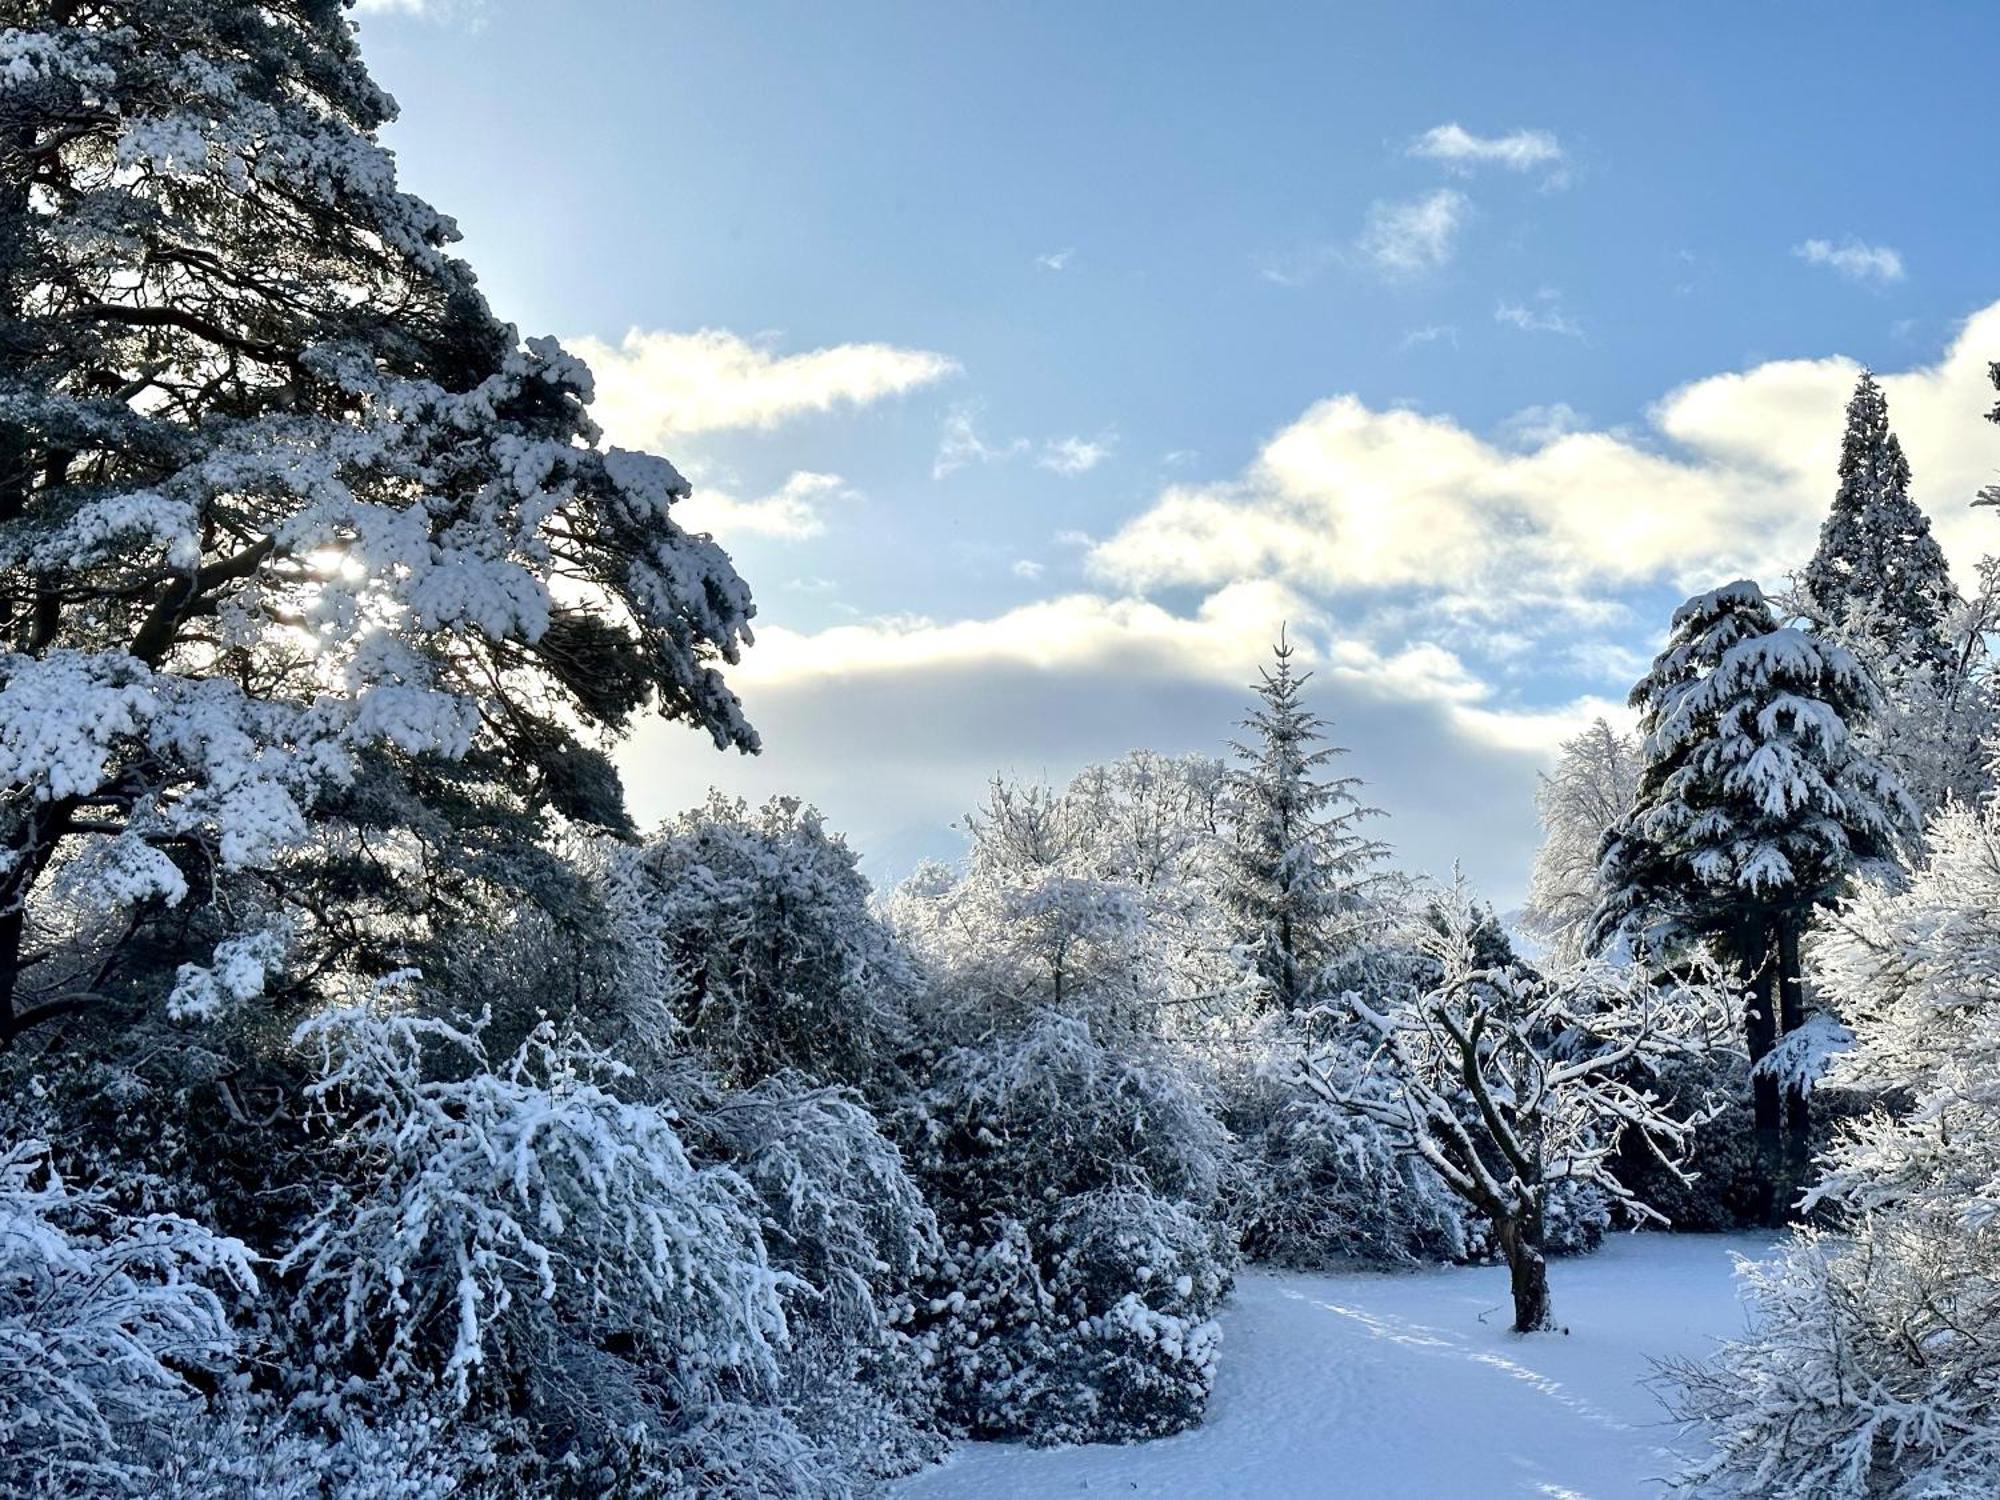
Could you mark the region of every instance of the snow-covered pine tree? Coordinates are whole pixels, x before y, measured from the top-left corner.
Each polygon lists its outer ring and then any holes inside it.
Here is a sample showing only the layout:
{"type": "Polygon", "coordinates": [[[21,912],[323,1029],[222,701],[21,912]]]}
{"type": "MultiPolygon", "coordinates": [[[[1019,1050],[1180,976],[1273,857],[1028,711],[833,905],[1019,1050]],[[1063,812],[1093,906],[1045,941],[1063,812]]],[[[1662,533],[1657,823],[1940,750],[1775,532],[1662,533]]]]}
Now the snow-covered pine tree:
{"type": "Polygon", "coordinates": [[[1950,653],[1944,629],[1956,595],[1941,548],[1932,536],[1928,518],[1909,496],[1910,467],[1889,421],[1886,396],[1870,372],[1863,372],[1848,405],[1838,467],[1839,484],[1814,555],[1799,579],[1817,613],[1836,628],[1853,622],[1863,627],[1874,649],[1866,653],[1942,667],[1950,653]]]}
{"type": "Polygon", "coordinates": [[[1260,703],[1241,724],[1250,737],[1231,746],[1239,762],[1230,784],[1230,870],[1225,882],[1225,900],[1274,1007],[1288,1012],[1312,1004],[1324,965],[1363,935],[1367,897],[1387,845],[1360,832],[1361,825],[1379,812],[1359,802],[1357,777],[1322,775],[1322,768],[1346,751],[1326,742],[1327,721],[1304,704],[1303,691],[1312,674],[1294,669],[1295,648],[1281,634],[1271,667],[1263,668],[1254,690],[1260,703]]]}
{"type": "MultiPolygon", "coordinates": [[[[576,733],[617,728],[647,702],[743,749],[756,741],[716,667],[749,639],[750,596],[723,552],[672,519],[689,486],[664,459],[596,446],[589,372],[548,339],[522,340],[489,311],[467,266],[447,253],[453,223],[397,186],[392,158],[375,137],[395,107],[362,68],[346,8],[329,0],[121,0],[118,4],[0,3],[0,934],[0,1037],[95,1004],[97,962],[28,967],[36,951],[81,932],[123,933],[163,907],[203,908],[219,882],[248,880],[341,815],[383,831],[347,844],[408,859],[460,827],[547,808],[615,828],[624,816],[608,761],[576,733]],[[51,870],[66,870],[100,909],[66,935],[45,898],[51,870]]],[[[240,904],[258,931],[236,932],[214,906],[174,1004],[187,1016],[260,992],[284,942],[320,920],[295,871],[240,904]]],[[[419,884],[381,865],[353,891],[419,884]]],[[[364,942],[369,924],[347,922],[340,942],[364,942]]]]}
{"type": "Polygon", "coordinates": [[[1528,899],[1522,913],[1523,924],[1560,962],[1571,962],[1583,957],[1593,915],[1601,897],[1599,857],[1604,834],[1628,812],[1638,784],[1639,748],[1632,735],[1617,732],[1601,717],[1561,745],[1555,769],[1539,778],[1535,799],[1544,837],[1533,861],[1528,899]]]}
{"type": "Polygon", "coordinates": [[[1793,1169],[1803,1168],[1808,1126],[1804,1087],[1795,1079],[1786,1109],[1776,1068],[1760,1065],[1805,1019],[1799,945],[1811,913],[1842,895],[1854,874],[1886,869],[1914,823],[1909,800],[1890,769],[1856,745],[1851,729],[1865,720],[1875,693],[1848,651],[1780,625],[1758,585],[1746,579],[1697,596],[1676,610],[1669,642],[1630,696],[1640,715],[1643,763],[1634,806],[1605,836],[1601,865],[1605,893],[1593,924],[1594,947],[1623,942],[1652,957],[1670,957],[1690,943],[1706,942],[1733,966],[1746,986],[1746,1033],[1752,1063],[1759,1148],[1776,1189],[1780,1135],[1789,1117],[1793,1169]]]}
{"type": "Polygon", "coordinates": [[[1848,406],[1838,468],[1839,484],[1814,557],[1800,575],[1792,603],[1809,627],[1853,651],[1881,691],[1879,710],[1863,741],[1897,770],[1925,818],[1950,800],[1975,800],[1986,790],[1983,743],[1992,730],[1994,715],[1987,644],[1991,599],[1961,600],[1926,515],[1909,497],[1910,468],[1889,422],[1886,397],[1871,375],[1864,372],[1848,406]]]}

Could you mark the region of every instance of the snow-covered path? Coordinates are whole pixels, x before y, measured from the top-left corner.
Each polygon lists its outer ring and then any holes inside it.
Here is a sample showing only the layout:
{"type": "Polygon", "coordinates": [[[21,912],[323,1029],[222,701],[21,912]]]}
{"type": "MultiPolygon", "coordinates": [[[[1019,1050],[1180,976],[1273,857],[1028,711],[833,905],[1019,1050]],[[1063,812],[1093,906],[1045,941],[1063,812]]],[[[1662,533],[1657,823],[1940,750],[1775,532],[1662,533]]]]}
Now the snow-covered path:
{"type": "Polygon", "coordinates": [[[1677,1434],[1646,1384],[1655,1357],[1699,1354],[1745,1326],[1730,1256],[1764,1254],[1770,1236],[1618,1236],[1591,1257],[1551,1265],[1555,1314],[1571,1333],[1520,1338],[1507,1330],[1507,1272],[1499,1267],[1326,1275],[1247,1271],[1224,1315],[1223,1360],[1207,1423],[1194,1432],[1145,1444],[1038,1450],[1003,1444],[964,1444],[948,1463],[898,1485],[895,1500],[1023,1500],[1082,1495],[1228,1500],[1613,1500],[1656,1495],[1677,1434]]]}

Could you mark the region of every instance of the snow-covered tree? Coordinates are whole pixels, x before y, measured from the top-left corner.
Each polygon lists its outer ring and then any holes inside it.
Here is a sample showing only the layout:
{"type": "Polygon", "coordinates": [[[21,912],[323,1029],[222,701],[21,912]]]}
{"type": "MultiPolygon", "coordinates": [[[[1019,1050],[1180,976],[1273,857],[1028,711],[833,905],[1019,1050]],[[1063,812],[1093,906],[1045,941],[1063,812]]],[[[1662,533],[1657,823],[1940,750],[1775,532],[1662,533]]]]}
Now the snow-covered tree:
{"type": "Polygon", "coordinates": [[[56,1171],[42,1142],[26,1141],[0,1149],[0,1489],[15,1494],[113,1495],[138,1492],[150,1467],[147,1445],[156,1435],[200,1411],[204,1398],[198,1383],[232,1369],[239,1341],[225,1300],[255,1290],[251,1257],[244,1246],[176,1215],[122,1215],[102,1192],[73,1189],[56,1171]]]}
{"type": "Polygon", "coordinates": [[[650,892],[647,942],[659,944],[673,987],[668,1001],[687,1033],[725,1083],[745,1085],[789,1068],[817,1080],[837,1079],[859,1084],[892,1061],[903,1040],[904,1013],[914,981],[906,955],[873,910],[871,889],[844,840],[827,830],[818,812],[792,798],[776,798],[757,811],[717,794],[707,805],[668,823],[649,840],[637,858],[650,892]]]}
{"type": "Polygon", "coordinates": [[[1942,667],[1950,655],[1945,626],[1956,597],[1944,555],[1931,533],[1929,519],[1909,496],[1910,470],[1898,438],[1890,428],[1886,396],[1869,371],[1864,371],[1848,404],[1838,466],[1839,483],[1815,553],[1799,578],[1803,590],[1822,616],[1837,628],[1855,623],[1875,649],[1864,652],[1868,657],[1899,658],[1927,667],[1942,667]]]}
{"type": "Polygon", "coordinates": [[[1667,1160],[1687,1147],[1697,1121],[1665,1107],[1645,1076],[1662,1062],[1703,1051],[1726,1016],[1727,992],[1711,983],[1679,982],[1658,987],[1637,969],[1592,963],[1544,974],[1514,963],[1491,968],[1482,961],[1480,931],[1485,916],[1459,885],[1440,903],[1427,948],[1437,967],[1437,978],[1407,1003],[1383,1012],[1352,991],[1331,1011],[1334,1021],[1358,1020],[1377,1039],[1373,1070],[1359,1076],[1336,1060],[1304,1057],[1299,1080],[1327,1102],[1392,1132],[1401,1149],[1422,1159],[1444,1183],[1489,1220],[1510,1269],[1516,1331],[1527,1333],[1555,1328],[1547,1281],[1545,1232],[1552,1195],[1565,1184],[1588,1184],[1604,1191],[1642,1219],[1653,1212],[1630,1195],[1614,1170],[1617,1147],[1626,1131],[1638,1132],[1667,1160]]]}
{"type": "Polygon", "coordinates": [[[2000,932],[2000,812],[1949,810],[1934,824],[1927,858],[1903,892],[1865,887],[1835,914],[1815,950],[1817,972],[1855,1031],[1855,1046],[1832,1060],[1827,1082],[1875,1101],[1875,1110],[1843,1126],[1811,1198],[1834,1224],[1798,1234],[1780,1259],[1745,1269],[1756,1315],[1749,1336],[1725,1346],[1713,1361],[1678,1367],[1680,1412],[1703,1423],[1714,1449],[1685,1476],[1690,1493],[1839,1500],[1898,1500],[1993,1493],[2000,1485],[2000,1420],[1992,1396],[2000,1381],[2000,932]]]}
{"type": "Polygon", "coordinates": [[[1639,784],[1640,746],[1632,736],[1616,731],[1601,717],[1560,746],[1555,768],[1539,778],[1535,800],[1544,836],[1533,861],[1523,923],[1558,962],[1575,962],[1586,953],[1592,918],[1602,899],[1599,860],[1604,834],[1628,813],[1639,784]]]}
{"type": "MultiPolygon", "coordinates": [[[[1143,754],[1082,772],[1063,790],[996,779],[984,807],[965,823],[972,841],[963,873],[927,866],[900,887],[889,908],[895,925],[918,955],[952,980],[935,993],[948,1005],[969,1005],[972,1034],[988,1031],[997,1015],[1018,1024],[1048,1009],[1087,1017],[1100,1032],[1155,1036],[1243,1008],[1259,981],[1245,966],[1217,888],[1228,878],[1214,826],[1217,768],[1198,756],[1180,762],[1143,754]]],[[[930,1023],[940,1036],[954,1034],[949,1018],[933,1014],[930,1023]]]]}
{"type": "MultiPolygon", "coordinates": [[[[206,906],[216,886],[269,869],[308,842],[343,844],[343,856],[373,873],[348,889],[423,889],[415,851],[460,829],[492,830],[495,807],[623,825],[615,778],[587,735],[620,727],[648,703],[743,749],[756,741],[717,669],[748,640],[749,594],[720,549],[672,519],[689,486],[664,460],[596,445],[589,372],[547,338],[524,341],[489,311],[468,268],[448,253],[452,221],[397,188],[392,158],[375,137],[394,106],[363,70],[345,8],[313,0],[132,0],[116,5],[17,6],[0,45],[0,501],[0,1039],[97,1003],[105,986],[36,959],[75,931],[116,933],[163,907],[206,908],[193,931],[217,955],[186,980],[182,1010],[193,1015],[262,991],[278,944],[323,925],[302,866],[224,908],[206,906]],[[49,910],[48,877],[81,866],[109,919],[65,931],[49,910]]],[[[336,921],[310,968],[363,943],[369,924],[336,921]]]]}
{"type": "Polygon", "coordinates": [[[1840,647],[1779,624],[1756,583],[1741,581],[1695,597],[1676,611],[1670,641],[1631,695],[1640,716],[1643,764],[1635,803],[1604,840],[1601,876],[1605,894],[1594,922],[1593,943],[1623,942],[1654,958],[1671,958],[1690,943],[1708,943],[1744,983],[1756,1129],[1775,1191],[1780,1172],[1780,1135],[1789,1122],[1793,1171],[1804,1169],[1808,1123],[1804,1091],[1782,1098],[1779,1070],[1764,1061],[1806,1018],[1800,947],[1810,916],[1848,891],[1854,876],[1890,873],[1900,844],[1912,830],[1915,813],[1893,772],[1855,743],[1853,732],[1874,706],[1875,693],[1854,657],[1840,647]]]}
{"type": "Polygon", "coordinates": [[[920,1326],[937,1351],[947,1420],[962,1431],[1066,1441],[1154,1436],[1198,1421],[1214,1374],[1212,1313],[1234,1263],[1234,1232],[1224,1216],[1231,1143],[1209,1100],[1199,1056],[1181,1041],[1182,1018],[1210,1007],[1240,1007],[1253,979],[1204,913],[1215,904],[1186,873],[1200,864],[1207,776],[1149,757],[1082,774],[1064,793],[997,781],[983,811],[968,821],[973,840],[964,871],[923,868],[898,890],[890,912],[924,971],[922,1086],[900,1111],[899,1130],[943,1224],[948,1256],[920,1326]],[[1115,1204],[1127,1234],[1104,1222],[1115,1204]]]}
{"type": "Polygon", "coordinates": [[[1312,674],[1294,669],[1295,649],[1282,636],[1255,689],[1260,705],[1241,723],[1249,738],[1233,746],[1239,765],[1231,781],[1230,806],[1232,873],[1225,892],[1241,938],[1248,945],[1272,1006],[1291,1011],[1313,1003],[1324,967],[1345,948],[1355,946],[1369,933],[1368,894],[1386,847],[1360,830],[1375,811],[1358,801],[1359,778],[1323,775],[1324,768],[1345,751],[1326,742],[1327,720],[1307,707],[1302,693],[1312,674]]]}
{"type": "MultiPolygon", "coordinates": [[[[617,1348],[622,1358],[660,1371],[674,1397],[695,1406],[723,1391],[769,1386],[786,1330],[783,1295],[791,1280],[769,1265],[752,1187],[731,1169],[692,1162],[668,1110],[624,1100],[612,1091],[624,1070],[613,1060],[545,1022],[509,1058],[490,1058],[478,1030],[392,1009],[399,986],[384,988],[372,1002],[321,1012],[299,1026],[294,1042],[314,1057],[320,1075],[310,1090],[346,1166],[277,1268],[295,1297],[295,1324],[308,1345],[323,1343],[390,1397],[441,1389],[455,1405],[499,1401],[554,1351],[617,1348]]],[[[342,1388],[337,1366],[325,1373],[330,1390],[342,1388]]]]}

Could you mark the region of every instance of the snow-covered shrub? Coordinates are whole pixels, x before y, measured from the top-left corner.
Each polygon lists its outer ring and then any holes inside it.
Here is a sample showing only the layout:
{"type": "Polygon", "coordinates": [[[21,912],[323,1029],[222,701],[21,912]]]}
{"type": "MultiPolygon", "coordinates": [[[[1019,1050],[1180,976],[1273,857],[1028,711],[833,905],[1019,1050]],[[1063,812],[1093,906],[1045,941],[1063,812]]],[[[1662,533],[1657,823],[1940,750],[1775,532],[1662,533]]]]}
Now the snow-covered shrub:
{"type": "Polygon", "coordinates": [[[1692,1493],[1842,1500],[1914,1500],[1994,1492],[2000,1485],[2000,1162],[2000,813],[1949,810],[1931,824],[1928,858],[1901,893],[1866,887],[1836,913],[1816,952],[1820,979],[1855,1033],[1855,1047],[1832,1061],[1828,1085],[1874,1097],[1876,1111],[1844,1125],[1808,1201],[1831,1213],[1833,1230],[1802,1233],[1778,1263],[1748,1272],[1757,1312],[1754,1329],[1707,1364],[1680,1368],[1679,1409],[1707,1427],[1715,1453],[1686,1477],[1692,1493]]]}
{"type": "Polygon", "coordinates": [[[344,1183],[334,1185],[278,1268],[295,1292],[292,1319],[302,1338],[389,1393],[441,1390],[455,1404],[508,1394],[555,1336],[612,1346],[690,1401],[735,1384],[768,1388],[786,1326],[780,1294],[787,1279],[767,1263],[753,1189],[734,1171],[692,1163],[668,1114],[611,1092],[624,1069],[574,1036],[539,1027],[511,1058],[489,1059],[478,1028],[359,1005],[318,1014],[297,1028],[296,1041],[315,1055],[320,1077],[309,1089],[343,1162],[344,1183]]]}
{"type": "Polygon", "coordinates": [[[148,1500],[211,1500],[222,1495],[268,1500],[433,1500],[482,1491],[495,1483],[503,1470],[492,1433],[416,1402],[392,1409],[373,1423],[348,1413],[333,1421],[276,1411],[271,1401],[240,1400],[155,1434],[146,1449],[148,1500]]]}
{"type": "Polygon", "coordinates": [[[835,1086],[811,1086],[793,1075],[781,1075],[704,1108],[698,1125],[759,1195],[770,1262],[795,1280],[788,1302],[789,1341],[780,1358],[779,1397],[802,1431],[870,1477],[904,1473],[939,1455],[940,1442],[931,1419],[937,1391],[925,1352],[908,1333],[919,1283],[934,1276],[943,1254],[935,1218],[895,1147],[858,1099],[835,1086]]]}
{"type": "Polygon", "coordinates": [[[675,983],[673,1003],[689,1037],[726,1083],[746,1084],[788,1068],[817,1079],[864,1083],[892,1060],[905,1031],[904,1010],[913,979],[907,957],[872,910],[870,889],[845,841],[826,830],[818,812],[792,798],[775,798],[756,811],[717,793],[706,805],[665,825],[637,856],[651,892],[652,936],[675,983]]]}
{"type": "Polygon", "coordinates": [[[255,1290],[251,1259],[242,1245],[183,1218],[165,1214],[120,1215],[102,1194],[71,1189],[53,1169],[43,1142],[29,1141],[0,1151],[0,1492],[84,1495],[138,1492],[149,1468],[143,1444],[156,1430],[186,1420],[205,1405],[194,1377],[226,1373],[238,1352],[226,1299],[255,1290]]]}
{"type": "Polygon", "coordinates": [[[1071,1388],[1088,1393],[1088,1409],[1078,1415],[1077,1427],[1101,1438],[1133,1439],[1174,1432],[1200,1422],[1211,1389],[1220,1334],[1212,1316],[1232,1284],[1235,1258],[1228,1227],[1137,1188],[1110,1188],[1069,1202],[1050,1230],[1057,1249],[1048,1285],[1059,1323],[1067,1319],[1085,1368],[1071,1388]]]}
{"type": "Polygon", "coordinates": [[[943,1412],[955,1428],[974,1435],[1025,1436],[1035,1442],[1127,1441],[1177,1432],[1200,1422],[1211,1390],[1220,1335],[1211,1317],[1231,1284],[1235,1257],[1225,1228],[1138,1188],[1113,1188],[1075,1198],[1038,1232],[1006,1216],[988,1222],[978,1238],[961,1241],[946,1264],[940,1292],[919,1317],[942,1376],[943,1412]]]}
{"type": "Polygon", "coordinates": [[[1171,1051],[1135,1056],[1107,1049],[1079,1019],[1049,1015],[1013,1041],[947,1053],[907,1120],[920,1170],[949,1224],[954,1247],[919,1322],[938,1350],[949,1420],[969,1431],[1056,1441],[1123,1439],[1177,1430],[1199,1420],[1212,1372],[1213,1333],[1205,1323],[1234,1270],[1234,1232],[1224,1218],[1222,1195],[1231,1152],[1228,1135],[1171,1051]]]}
{"type": "Polygon", "coordinates": [[[1044,1223],[1070,1198],[1124,1181],[1211,1213],[1219,1202],[1233,1142],[1191,1076],[1189,1061],[1162,1043],[1146,1050],[1109,1048],[1079,1018],[1046,1014],[1020,1035],[982,1048],[955,1048],[937,1060],[929,1086],[916,1097],[908,1123],[921,1175],[938,1196],[940,1209],[967,1223],[998,1212],[1044,1223]]]}
{"type": "MultiPolygon", "coordinates": [[[[1260,1018],[1231,1040],[1221,1081],[1223,1117],[1239,1140],[1231,1216],[1240,1224],[1244,1251],[1253,1259],[1313,1268],[1348,1259],[1387,1263],[1468,1259],[1483,1243],[1483,1232],[1466,1207],[1422,1161],[1401,1150],[1390,1131],[1297,1088],[1296,1077],[1308,1040],[1297,1018],[1272,1014],[1260,1018]]],[[[1367,1069],[1367,1054],[1358,1047],[1340,1049],[1342,1065],[1359,1082],[1367,1069]]],[[[1330,1066],[1334,1049],[1323,1049],[1330,1066]]]]}

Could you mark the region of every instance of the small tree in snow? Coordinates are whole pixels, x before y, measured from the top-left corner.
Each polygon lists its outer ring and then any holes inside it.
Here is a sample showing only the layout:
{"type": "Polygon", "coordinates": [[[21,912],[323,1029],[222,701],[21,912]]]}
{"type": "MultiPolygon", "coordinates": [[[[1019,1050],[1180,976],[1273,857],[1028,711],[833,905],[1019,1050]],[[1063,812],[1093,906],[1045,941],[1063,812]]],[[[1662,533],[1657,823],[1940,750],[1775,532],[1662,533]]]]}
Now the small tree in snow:
{"type": "MultiPolygon", "coordinates": [[[[1779,625],[1756,583],[1743,581],[1695,597],[1676,611],[1670,642],[1631,695],[1641,714],[1644,764],[1635,803],[1605,838],[1602,860],[1603,899],[1592,932],[1598,946],[1621,940],[1651,956],[1670,957],[1690,943],[1709,942],[1736,970],[1745,984],[1757,1135],[1773,1187],[1780,1175],[1779,1140],[1785,1121],[1778,1071],[1764,1060],[1806,1018],[1800,945],[1811,912],[1836,900],[1856,874],[1887,873],[1915,818],[1909,800],[1891,770],[1856,745],[1850,729],[1868,716],[1875,694],[1858,664],[1846,650],[1779,625]]],[[[1790,1090],[1791,1166],[1804,1167],[1808,1127],[1805,1093],[1790,1090]]]]}
{"type": "Polygon", "coordinates": [[[1599,858],[1605,833],[1622,819],[1630,809],[1639,782],[1639,746],[1632,736],[1615,731],[1603,718],[1596,719],[1583,732],[1561,744],[1555,768],[1539,779],[1535,798],[1544,836],[1533,862],[1528,899],[1522,912],[1524,926],[1544,941],[1557,961],[1574,962],[1587,950],[1592,917],[1602,899],[1599,858]]]}
{"type": "Polygon", "coordinates": [[[1510,1269],[1517,1332],[1554,1328],[1543,1242],[1551,1191],[1563,1183],[1595,1184],[1641,1218],[1655,1215],[1629,1194],[1612,1169],[1619,1139],[1637,1130],[1669,1161],[1689,1143],[1697,1121],[1668,1111],[1643,1080],[1650,1067],[1706,1047],[1727,992],[1707,983],[1657,988],[1633,969],[1591,964],[1545,976],[1518,965],[1484,967],[1478,948],[1483,916],[1460,885],[1440,904],[1425,943],[1439,970],[1436,980],[1406,1003],[1379,1011],[1351,992],[1333,1012],[1336,1020],[1356,1019],[1377,1037],[1375,1068],[1385,1088],[1307,1056],[1299,1077],[1317,1095],[1394,1133],[1402,1149],[1422,1158],[1451,1189],[1489,1219],[1510,1269]]]}
{"type": "Polygon", "coordinates": [[[1293,669],[1294,648],[1282,638],[1274,649],[1274,667],[1263,669],[1255,690],[1261,703],[1242,724],[1251,737],[1233,746],[1240,765],[1231,781],[1232,869],[1226,888],[1227,902],[1274,1006],[1288,1011],[1310,1005],[1326,962],[1361,936],[1371,871],[1387,852],[1385,845],[1360,833],[1360,824],[1378,813],[1357,800],[1358,777],[1323,777],[1321,769],[1345,751],[1325,742],[1327,720],[1306,707],[1301,694],[1311,675],[1293,669]]]}

